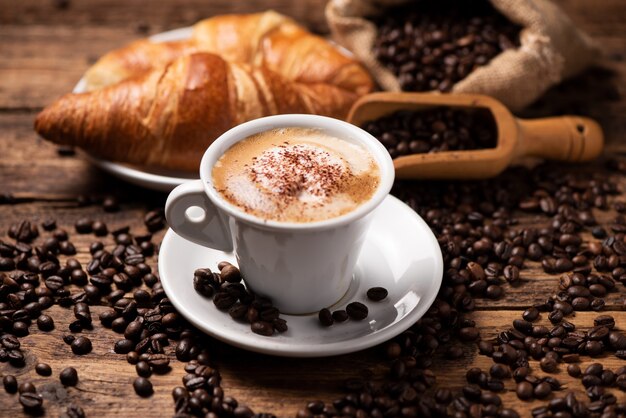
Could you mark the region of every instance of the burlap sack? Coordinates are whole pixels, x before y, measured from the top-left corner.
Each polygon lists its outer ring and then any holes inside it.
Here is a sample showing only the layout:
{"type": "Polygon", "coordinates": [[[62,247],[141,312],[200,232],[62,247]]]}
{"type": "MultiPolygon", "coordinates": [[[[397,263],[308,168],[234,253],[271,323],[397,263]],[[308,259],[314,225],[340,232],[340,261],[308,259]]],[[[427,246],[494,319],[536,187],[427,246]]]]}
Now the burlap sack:
{"type": "MultiPolygon", "coordinates": [[[[518,110],[526,106],[542,95],[548,88],[566,78],[575,75],[593,63],[599,56],[599,51],[588,36],[576,28],[568,17],[558,7],[548,0],[490,0],[493,6],[511,21],[523,27],[520,36],[520,48],[506,50],[453,86],[452,92],[485,94],[496,98],[513,110],[518,110]]],[[[355,54],[370,71],[384,91],[401,91],[400,86],[394,74],[377,61],[372,51],[377,32],[376,26],[365,17],[380,16],[388,8],[416,0],[330,0],[326,8],[326,15],[334,40],[355,54]]]]}

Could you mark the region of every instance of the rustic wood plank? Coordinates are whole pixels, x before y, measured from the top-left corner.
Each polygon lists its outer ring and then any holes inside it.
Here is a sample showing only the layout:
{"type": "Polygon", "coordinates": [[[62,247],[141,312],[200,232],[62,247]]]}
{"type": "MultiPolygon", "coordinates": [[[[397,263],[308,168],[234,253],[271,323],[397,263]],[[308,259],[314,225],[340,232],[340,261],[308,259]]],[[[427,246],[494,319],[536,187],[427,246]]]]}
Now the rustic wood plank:
{"type": "Polygon", "coordinates": [[[0,180],[0,194],[10,193],[19,198],[53,200],[74,200],[81,195],[93,195],[114,194],[122,196],[137,196],[149,201],[159,198],[162,194],[142,189],[121,181],[96,168],[78,154],[74,156],[62,156],[58,154],[56,145],[38,137],[32,127],[35,113],[0,113],[0,180]]]}
{"type": "MultiPolygon", "coordinates": [[[[44,395],[47,414],[55,417],[71,402],[81,405],[89,416],[124,416],[128,414],[154,416],[173,416],[172,388],[181,385],[184,365],[176,360],[171,346],[165,350],[171,360],[172,371],[164,375],[153,375],[151,379],[156,393],[149,399],[139,398],[133,391],[131,384],[136,375],[133,367],[126,362],[124,355],[115,354],[112,349],[113,342],[122,337],[94,321],[94,331],[84,331],[92,339],[93,351],[86,356],[75,356],[62,339],[73,316],[69,310],[56,306],[47,311],[56,321],[56,329],[49,333],[42,333],[32,326],[30,335],[21,339],[27,355],[27,364],[24,368],[16,369],[6,364],[0,364],[0,374],[15,374],[20,382],[32,381],[44,395]],[[58,372],[69,365],[78,369],[80,384],[75,388],[63,388],[58,381],[58,372]],[[53,375],[49,377],[38,376],[33,369],[38,361],[52,365],[53,375]]],[[[251,353],[231,347],[211,338],[209,348],[213,359],[222,376],[225,393],[252,407],[256,411],[272,411],[279,416],[293,416],[311,400],[318,399],[329,402],[345,393],[341,386],[347,378],[370,376],[385,378],[388,362],[382,354],[383,350],[377,347],[353,354],[321,359],[288,359],[251,353]]],[[[454,361],[442,361],[441,355],[437,357],[437,386],[459,390],[465,383],[465,371],[472,367],[488,370],[492,363],[491,359],[478,354],[474,344],[463,344],[464,358],[454,361]]],[[[493,340],[498,332],[508,329],[512,320],[519,317],[520,311],[499,311],[498,316],[488,312],[476,312],[469,316],[477,322],[483,339],[493,340]]],[[[509,379],[501,396],[505,405],[524,412],[548,401],[521,402],[515,395],[513,380],[509,379]]],[[[0,402],[3,406],[3,414],[22,416],[22,411],[15,395],[9,395],[0,389],[0,402]]],[[[580,381],[567,375],[563,364],[555,375],[568,389],[574,389],[582,400],[584,395],[580,381]]],[[[601,361],[605,368],[616,370],[624,361],[608,354],[598,359],[584,358],[580,365],[584,367],[593,362],[601,361]]],[[[578,313],[574,321],[582,330],[591,327],[596,313],[578,313]]],[[[626,312],[613,312],[617,324],[626,324],[626,312]]],[[[531,368],[536,375],[543,376],[536,361],[531,360],[531,368]]],[[[103,307],[92,307],[92,314],[95,319],[103,307]]],[[[624,394],[617,391],[616,396],[624,398],[624,394]]],[[[560,396],[558,391],[548,399],[560,396]]],[[[538,323],[550,324],[544,319],[538,323]]]]}
{"type": "Polygon", "coordinates": [[[0,15],[0,25],[10,24],[27,25],[48,25],[97,26],[122,27],[132,31],[137,31],[139,25],[150,31],[161,31],[192,24],[198,20],[218,14],[261,12],[270,9],[294,17],[319,32],[327,30],[324,14],[324,6],[327,0],[309,0],[296,2],[289,0],[253,0],[241,1],[219,0],[206,1],[200,0],[184,0],[173,2],[152,2],[148,0],[133,0],[127,1],[105,0],[83,1],[69,0],[65,8],[56,7],[61,1],[22,0],[18,2],[10,0],[0,0],[0,8],[4,11],[0,15]]]}
{"type": "MultiPolygon", "coordinates": [[[[122,9],[110,0],[102,0],[88,6],[86,2],[73,2],[70,8],[64,11],[54,11],[51,4],[28,0],[5,8],[0,27],[0,37],[3,41],[2,49],[3,59],[0,64],[0,108],[41,108],[62,94],[70,91],[85,70],[100,55],[144,35],[136,32],[136,15],[171,23],[151,26],[153,33],[191,24],[203,16],[195,17],[195,11],[207,9],[206,15],[228,12],[231,8],[220,3],[188,1],[176,8],[166,4],[145,8],[145,2],[132,1],[122,9]],[[193,10],[191,17],[176,21],[185,11],[193,10]]],[[[570,109],[576,109],[571,102],[574,95],[577,103],[594,100],[608,83],[614,91],[625,91],[624,77],[626,66],[624,59],[623,40],[626,35],[626,25],[614,16],[626,14],[624,3],[617,0],[607,1],[605,20],[597,9],[606,10],[579,0],[570,0],[563,3],[564,8],[580,26],[595,38],[619,76],[613,82],[605,75],[598,75],[582,90],[579,82],[572,82],[567,89],[568,96],[559,101],[550,96],[551,106],[547,113],[559,113],[564,108],[559,104],[568,104],[570,109]]],[[[284,0],[227,2],[238,11],[256,11],[271,7],[294,17],[314,30],[322,16],[323,2],[316,0],[292,3],[284,0]]],[[[600,118],[604,125],[615,124],[621,128],[626,127],[624,106],[622,102],[605,105],[596,102],[585,114],[600,118]]]]}
{"type": "MultiPolygon", "coordinates": [[[[140,189],[116,180],[94,168],[79,157],[58,157],[55,145],[39,140],[32,130],[34,112],[62,94],[69,91],[87,67],[104,52],[144,35],[137,30],[139,26],[151,33],[188,25],[202,18],[216,13],[260,11],[270,7],[296,18],[317,32],[326,32],[323,16],[323,0],[292,2],[288,0],[250,0],[245,2],[185,0],[176,3],[139,1],[95,0],[88,2],[71,1],[67,10],[53,8],[53,2],[0,0],[0,194],[13,193],[17,204],[0,205],[0,238],[12,223],[25,218],[38,222],[51,216],[71,232],[74,221],[81,217],[104,220],[111,229],[129,224],[134,232],[143,232],[142,216],[149,209],[162,206],[165,195],[140,189]],[[122,211],[106,214],[98,204],[78,206],[77,195],[93,195],[97,198],[112,193],[120,198],[122,211]]],[[[49,310],[58,327],[51,333],[43,333],[31,326],[32,335],[22,339],[28,355],[27,368],[16,370],[0,362],[0,374],[17,373],[21,381],[32,380],[45,392],[47,416],[57,416],[71,400],[85,407],[88,416],[172,416],[174,410],[170,392],[173,387],[181,384],[183,365],[173,359],[171,374],[151,377],[156,394],[147,400],[135,396],[131,385],[136,373],[123,357],[113,353],[112,346],[118,336],[96,324],[95,329],[87,332],[94,343],[94,352],[84,357],[75,356],[61,340],[73,315],[64,309],[56,305],[49,310]],[[77,388],[61,389],[57,379],[59,371],[70,364],[77,367],[81,381],[77,388]],[[48,378],[37,376],[33,369],[37,360],[52,364],[54,375],[48,378]]],[[[372,375],[379,378],[386,377],[388,363],[379,347],[353,354],[326,359],[286,359],[250,353],[210,339],[210,353],[223,376],[225,392],[259,411],[272,411],[280,416],[292,416],[310,400],[318,398],[328,402],[343,394],[342,383],[348,377],[372,375]]],[[[615,72],[598,71],[571,81],[549,92],[545,98],[525,113],[530,116],[564,113],[581,113],[597,118],[603,126],[610,144],[610,152],[626,152],[626,101],[621,96],[626,90],[624,50],[626,3],[621,0],[604,0],[601,5],[583,0],[558,0],[574,22],[596,39],[606,53],[605,63],[615,72]]],[[[505,297],[497,301],[476,299],[478,311],[469,314],[477,323],[484,339],[492,339],[520,315],[521,309],[545,298],[556,291],[557,276],[545,275],[536,263],[528,263],[522,273],[525,282],[519,287],[505,286],[505,297]]],[[[463,385],[465,370],[475,366],[488,369],[491,359],[478,355],[473,344],[463,344],[464,358],[452,361],[438,353],[436,359],[439,386],[457,389],[463,385]]],[[[608,305],[622,331],[626,322],[624,287],[618,284],[618,291],[607,297],[608,305]]],[[[530,409],[546,402],[520,402],[514,393],[512,382],[507,380],[503,403],[529,416],[530,409]]],[[[8,395],[0,389],[1,416],[24,416],[15,395],[8,395]]],[[[84,263],[90,258],[85,249],[94,236],[73,234],[72,239],[81,252],[76,256],[84,263]]],[[[569,378],[560,364],[557,378],[584,398],[580,381],[569,378]]],[[[584,329],[592,325],[595,312],[579,312],[572,321],[584,329]]],[[[596,360],[613,369],[624,364],[610,354],[596,360]]],[[[546,222],[545,218],[526,215],[521,225],[536,226],[546,222]]],[[[605,224],[611,222],[614,212],[595,212],[598,219],[605,224]]],[[[92,307],[93,318],[104,308],[92,307]]],[[[623,392],[614,392],[619,400],[626,399],[623,392]]],[[[162,231],[154,236],[157,243],[162,237],[162,231]]],[[[584,357],[583,367],[593,361],[584,357]]],[[[537,363],[532,361],[533,370],[539,370],[537,363]]],[[[621,179],[622,190],[626,185],[626,179],[621,179]]]]}

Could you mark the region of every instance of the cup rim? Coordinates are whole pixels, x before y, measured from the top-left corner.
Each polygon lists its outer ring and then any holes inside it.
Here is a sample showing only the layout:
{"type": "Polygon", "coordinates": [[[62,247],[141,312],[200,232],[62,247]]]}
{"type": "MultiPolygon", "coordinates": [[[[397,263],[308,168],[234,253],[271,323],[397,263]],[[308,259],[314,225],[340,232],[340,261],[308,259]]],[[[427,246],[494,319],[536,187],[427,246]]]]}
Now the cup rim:
{"type": "Polygon", "coordinates": [[[213,204],[223,211],[240,221],[270,229],[300,231],[322,230],[340,227],[355,221],[365,216],[376,208],[390,192],[395,176],[393,162],[386,148],[373,136],[357,126],[338,119],[324,116],[305,114],[282,114],[255,119],[241,124],[229,130],[216,139],[206,150],[201,160],[199,173],[205,192],[213,204]],[[287,222],[265,219],[245,212],[219,195],[213,184],[211,175],[213,166],[222,154],[234,144],[253,134],[282,127],[295,127],[316,128],[330,131],[336,135],[344,134],[368,149],[379,166],[380,174],[380,181],[378,187],[370,199],[352,211],[340,216],[324,220],[312,222],[287,222]]]}

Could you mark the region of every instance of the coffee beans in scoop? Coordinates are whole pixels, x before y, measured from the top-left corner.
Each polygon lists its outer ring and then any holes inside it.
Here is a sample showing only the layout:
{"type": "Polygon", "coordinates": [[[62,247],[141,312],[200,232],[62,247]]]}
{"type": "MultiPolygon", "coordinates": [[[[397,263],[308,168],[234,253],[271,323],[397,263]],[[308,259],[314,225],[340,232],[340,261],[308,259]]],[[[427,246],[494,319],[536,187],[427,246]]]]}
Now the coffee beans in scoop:
{"type": "Polygon", "coordinates": [[[438,107],[419,111],[407,110],[397,111],[389,115],[365,123],[361,127],[377,138],[388,150],[392,158],[410,154],[417,154],[435,152],[470,150],[492,148],[497,145],[497,129],[494,118],[488,109],[474,109],[470,110],[458,108],[438,107]]]}
{"type": "Polygon", "coordinates": [[[485,0],[467,2],[460,0],[441,0],[439,1],[414,1],[405,6],[390,10],[374,22],[378,28],[378,34],[373,51],[377,59],[397,77],[402,90],[407,91],[423,91],[438,90],[444,92],[450,91],[455,83],[465,78],[477,68],[486,64],[493,58],[508,49],[518,46],[520,27],[512,23],[500,14],[485,0]]]}

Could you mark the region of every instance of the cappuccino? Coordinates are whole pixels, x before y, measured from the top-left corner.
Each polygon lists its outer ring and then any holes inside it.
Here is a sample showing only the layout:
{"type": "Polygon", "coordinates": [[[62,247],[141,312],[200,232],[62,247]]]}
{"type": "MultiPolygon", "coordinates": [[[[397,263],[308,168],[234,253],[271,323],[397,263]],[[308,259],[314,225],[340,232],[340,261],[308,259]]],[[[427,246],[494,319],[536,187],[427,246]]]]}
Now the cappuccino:
{"type": "Polygon", "coordinates": [[[321,221],[340,216],[354,210],[372,197],[380,182],[380,171],[378,165],[370,153],[364,147],[336,137],[318,129],[291,127],[270,130],[250,136],[232,146],[219,159],[212,169],[213,186],[223,198],[247,213],[268,220],[300,223],[321,221]]]}

